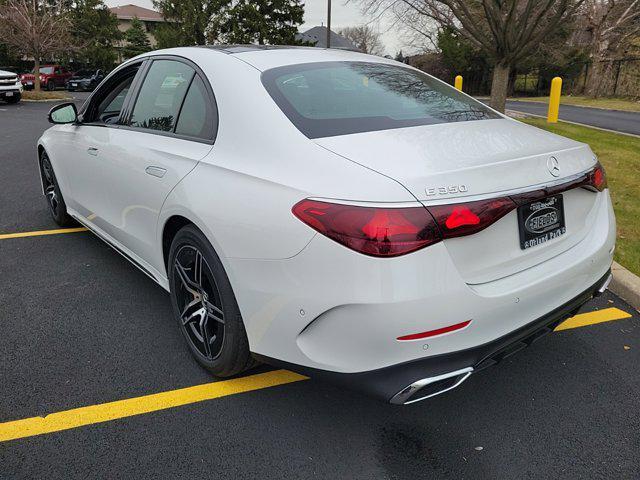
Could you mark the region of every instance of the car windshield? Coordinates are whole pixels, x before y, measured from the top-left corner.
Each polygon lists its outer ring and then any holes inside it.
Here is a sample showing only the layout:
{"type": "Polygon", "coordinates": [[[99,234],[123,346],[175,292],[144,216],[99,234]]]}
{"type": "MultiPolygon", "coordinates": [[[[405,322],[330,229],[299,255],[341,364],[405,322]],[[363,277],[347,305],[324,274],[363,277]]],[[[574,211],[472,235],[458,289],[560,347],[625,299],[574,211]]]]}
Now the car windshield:
{"type": "Polygon", "coordinates": [[[262,80],[265,87],[274,100],[291,121],[309,138],[315,138],[422,125],[501,118],[500,116],[479,102],[459,92],[446,84],[419,71],[404,67],[377,63],[353,62],[323,62],[274,68],[263,73],[262,80]]]}
{"type": "Polygon", "coordinates": [[[54,67],[50,66],[48,67],[41,67],[38,71],[42,74],[52,74],[54,71],[54,67]]]}

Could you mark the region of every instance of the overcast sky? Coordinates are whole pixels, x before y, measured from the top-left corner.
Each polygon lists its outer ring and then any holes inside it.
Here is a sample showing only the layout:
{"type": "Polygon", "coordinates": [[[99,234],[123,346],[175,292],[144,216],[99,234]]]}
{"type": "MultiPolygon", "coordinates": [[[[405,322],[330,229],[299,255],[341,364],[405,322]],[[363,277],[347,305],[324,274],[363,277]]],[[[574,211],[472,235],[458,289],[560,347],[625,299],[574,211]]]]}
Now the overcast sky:
{"type": "MultiPolygon", "coordinates": [[[[372,20],[362,15],[359,6],[353,0],[345,5],[345,0],[332,0],[332,30],[337,30],[343,27],[359,25],[372,20]]],[[[321,24],[326,24],[327,4],[327,0],[305,0],[305,23],[301,28],[302,31],[321,24]]],[[[394,56],[404,46],[394,31],[390,31],[384,20],[381,24],[377,26],[382,35],[383,41],[387,54],[394,56]]],[[[106,0],[105,3],[110,6],[114,6],[128,4],[133,4],[148,8],[153,8],[151,0],[106,0]]]]}

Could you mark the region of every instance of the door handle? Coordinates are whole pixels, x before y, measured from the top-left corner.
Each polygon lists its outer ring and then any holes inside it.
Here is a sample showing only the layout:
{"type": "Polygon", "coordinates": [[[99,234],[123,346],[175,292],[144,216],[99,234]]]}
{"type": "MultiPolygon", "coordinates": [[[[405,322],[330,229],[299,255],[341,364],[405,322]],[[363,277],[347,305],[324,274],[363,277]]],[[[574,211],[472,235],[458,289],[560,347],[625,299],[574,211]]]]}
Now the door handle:
{"type": "Polygon", "coordinates": [[[96,156],[98,155],[98,149],[94,147],[91,147],[87,149],[87,152],[89,155],[96,156]]]}
{"type": "Polygon", "coordinates": [[[165,168],[154,166],[150,166],[146,167],[145,172],[150,175],[160,178],[161,178],[165,175],[167,170],[165,168]]]}

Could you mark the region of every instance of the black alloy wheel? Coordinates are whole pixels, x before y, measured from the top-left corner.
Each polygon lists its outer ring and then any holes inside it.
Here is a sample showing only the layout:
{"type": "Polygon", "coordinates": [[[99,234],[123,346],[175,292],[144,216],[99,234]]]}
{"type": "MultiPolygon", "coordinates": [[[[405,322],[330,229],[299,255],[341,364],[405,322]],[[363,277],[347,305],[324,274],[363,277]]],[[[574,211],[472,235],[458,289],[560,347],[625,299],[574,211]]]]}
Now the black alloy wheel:
{"type": "Polygon", "coordinates": [[[41,156],[40,162],[44,192],[50,212],[55,222],[59,225],[64,227],[72,225],[76,222],[68,215],[65,201],[59,188],[55,174],[49,158],[44,151],[41,156]]]}
{"type": "Polygon", "coordinates": [[[220,354],[224,340],[224,327],[225,323],[222,300],[210,268],[202,253],[194,245],[183,245],[176,253],[174,261],[174,274],[178,279],[179,287],[176,292],[176,298],[180,313],[180,318],[187,337],[192,346],[208,361],[214,361],[220,354]]]}
{"type": "Polygon", "coordinates": [[[193,225],[187,225],[180,230],[173,239],[169,253],[168,266],[172,308],[182,333],[192,353],[198,362],[216,376],[225,377],[235,375],[249,368],[255,364],[249,349],[247,336],[239,309],[232,288],[220,259],[202,232],[193,225]]]}

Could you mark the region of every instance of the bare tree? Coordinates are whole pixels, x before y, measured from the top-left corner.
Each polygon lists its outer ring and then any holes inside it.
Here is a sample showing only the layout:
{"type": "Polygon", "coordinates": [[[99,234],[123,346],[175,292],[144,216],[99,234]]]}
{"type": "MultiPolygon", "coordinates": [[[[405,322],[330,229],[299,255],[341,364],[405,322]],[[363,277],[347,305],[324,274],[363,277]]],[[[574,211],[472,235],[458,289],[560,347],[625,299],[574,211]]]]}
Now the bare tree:
{"type": "Polygon", "coordinates": [[[472,43],[493,59],[494,65],[490,103],[496,109],[503,112],[505,108],[509,77],[514,66],[535,52],[542,42],[564,21],[573,16],[585,0],[358,0],[366,13],[380,14],[391,11],[398,15],[404,15],[434,20],[438,25],[457,29],[472,43]]]}
{"type": "Polygon", "coordinates": [[[380,36],[380,33],[371,26],[365,23],[364,25],[344,28],[338,31],[338,33],[352,42],[361,52],[374,55],[384,55],[384,50],[380,36]]]}
{"type": "Polygon", "coordinates": [[[592,63],[591,72],[587,81],[586,94],[593,97],[600,96],[606,83],[602,80],[610,76],[613,65],[612,59],[624,52],[625,47],[629,46],[631,40],[640,35],[640,0],[586,0],[582,8],[580,17],[582,26],[582,31],[587,33],[589,37],[589,52],[592,63]]]}
{"type": "Polygon", "coordinates": [[[3,42],[23,54],[34,59],[34,90],[40,90],[40,78],[39,74],[40,62],[48,56],[61,52],[70,50],[71,44],[71,23],[64,12],[64,3],[60,0],[7,0],[0,10],[0,36],[3,42]]]}

